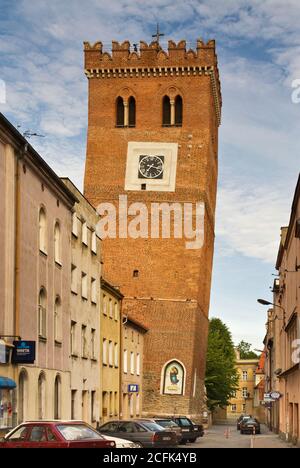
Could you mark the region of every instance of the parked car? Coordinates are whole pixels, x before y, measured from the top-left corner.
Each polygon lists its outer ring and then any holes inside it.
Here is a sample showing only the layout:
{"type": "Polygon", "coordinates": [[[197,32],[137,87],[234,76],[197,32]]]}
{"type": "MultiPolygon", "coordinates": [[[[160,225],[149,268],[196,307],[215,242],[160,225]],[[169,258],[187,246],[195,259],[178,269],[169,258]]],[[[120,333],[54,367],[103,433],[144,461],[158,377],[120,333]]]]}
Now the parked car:
{"type": "Polygon", "coordinates": [[[243,419],[249,419],[253,416],[249,415],[242,415],[244,414],[240,415],[240,416],[237,421],[237,430],[240,430],[240,425],[243,419]]]}
{"type": "Polygon", "coordinates": [[[153,422],[154,422],[165,429],[169,430],[175,433],[176,435],[178,445],[182,440],[182,430],[175,422],[168,418],[160,418],[156,417],[152,419],[148,419],[149,422],[149,420],[153,422]]]}
{"type": "Polygon", "coordinates": [[[119,438],[106,435],[105,434],[105,439],[110,441],[114,441],[116,445],[116,448],[129,448],[127,449],[136,448],[140,448],[140,446],[134,442],[127,440],[119,438]]]}
{"type": "Polygon", "coordinates": [[[93,428],[87,424],[81,421],[63,421],[35,421],[22,423],[7,434],[0,442],[0,448],[115,448],[116,444],[113,440],[107,440],[102,436],[93,428]]]}
{"type": "Polygon", "coordinates": [[[108,435],[112,437],[119,437],[136,443],[138,447],[155,448],[177,446],[177,440],[175,432],[165,430],[163,427],[149,420],[117,420],[108,422],[98,428],[99,432],[104,436],[108,435]]]}
{"type": "Polygon", "coordinates": [[[240,430],[241,434],[253,434],[251,433],[259,434],[261,433],[260,424],[258,420],[254,418],[249,418],[247,419],[243,419],[240,425],[240,430]]]}
{"type": "Polygon", "coordinates": [[[203,437],[204,435],[204,430],[203,425],[196,424],[190,419],[186,417],[172,417],[171,419],[181,428],[182,432],[182,441],[183,443],[188,442],[195,442],[198,437],[203,437]]]}

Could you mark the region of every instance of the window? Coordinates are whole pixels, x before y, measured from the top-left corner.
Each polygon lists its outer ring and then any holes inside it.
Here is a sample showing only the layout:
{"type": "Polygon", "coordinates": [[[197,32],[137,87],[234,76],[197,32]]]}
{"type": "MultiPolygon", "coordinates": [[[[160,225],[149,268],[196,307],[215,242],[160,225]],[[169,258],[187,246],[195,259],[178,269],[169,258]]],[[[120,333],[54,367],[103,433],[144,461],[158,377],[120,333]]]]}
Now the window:
{"type": "Polygon", "coordinates": [[[118,416],[118,392],[115,392],[114,396],[115,398],[114,406],[115,412],[115,416],[118,416]]]}
{"type": "Polygon", "coordinates": [[[134,352],[131,352],[130,357],[130,370],[132,375],[134,375],[134,370],[135,372],[134,366],[135,368],[134,363],[134,352]]]}
{"type": "Polygon", "coordinates": [[[242,379],[243,381],[247,381],[248,379],[248,372],[247,371],[243,371],[242,374],[242,379]]]}
{"type": "Polygon", "coordinates": [[[114,350],[114,346],[112,341],[109,341],[109,366],[113,367],[113,358],[114,350]]]}
{"type": "Polygon", "coordinates": [[[130,394],[129,396],[129,400],[130,416],[133,417],[134,415],[134,398],[133,394],[130,394]]]}
{"type": "Polygon", "coordinates": [[[91,331],[91,357],[94,361],[96,358],[96,330],[92,328],[91,331]]]}
{"type": "Polygon", "coordinates": [[[95,304],[97,303],[97,288],[96,279],[92,278],[91,279],[91,302],[95,304]]]}
{"type": "Polygon", "coordinates": [[[76,352],[76,325],[77,325],[75,321],[71,321],[70,339],[71,355],[74,355],[76,352]]]}
{"type": "Polygon", "coordinates": [[[237,392],[235,389],[232,393],[232,397],[235,398],[237,397],[237,392]]]}
{"type": "Polygon", "coordinates": [[[113,397],[113,392],[110,392],[109,395],[109,415],[112,416],[114,415],[114,410],[113,406],[114,402],[113,397]]]}
{"type": "Polygon", "coordinates": [[[103,354],[102,359],[103,365],[107,365],[107,339],[103,339],[103,348],[102,352],[103,354]]]}
{"type": "Polygon", "coordinates": [[[84,221],[82,224],[82,243],[86,246],[88,246],[88,230],[87,223],[84,221]]]}
{"type": "Polygon", "coordinates": [[[97,254],[97,237],[96,232],[92,232],[92,236],[91,249],[94,254],[97,254]]]}
{"type": "Polygon", "coordinates": [[[61,415],[61,379],[59,375],[57,375],[55,379],[54,390],[54,419],[60,419],[61,415]]]}
{"type": "Polygon", "coordinates": [[[170,99],[168,96],[164,96],[163,101],[163,125],[169,126],[170,124],[171,126],[171,108],[170,99]]]}
{"type": "Polygon", "coordinates": [[[139,416],[140,412],[140,395],[138,394],[136,394],[136,415],[139,416]]]}
{"type": "Polygon", "coordinates": [[[78,213],[74,212],[72,218],[72,234],[76,237],[78,237],[78,221],[77,214],[78,213]]]}
{"type": "Polygon", "coordinates": [[[61,262],[61,241],[60,226],[59,222],[56,222],[54,230],[54,254],[55,262],[60,264],[61,262]]]}
{"type": "Polygon", "coordinates": [[[123,357],[123,369],[124,373],[127,373],[128,371],[128,354],[127,350],[124,350],[123,357]]]}
{"type": "Polygon", "coordinates": [[[45,417],[46,397],[46,381],[44,373],[43,372],[39,375],[38,384],[38,418],[40,419],[44,419],[45,417]]]}
{"type": "Polygon", "coordinates": [[[109,317],[112,318],[113,318],[113,303],[111,299],[109,299],[109,317]]]}
{"type": "Polygon", "coordinates": [[[77,390],[71,390],[71,418],[72,420],[76,419],[76,400],[77,390]]]}
{"type": "Polygon", "coordinates": [[[72,264],[71,267],[71,291],[76,294],[77,294],[77,268],[76,266],[72,264]]]}
{"type": "Polygon", "coordinates": [[[41,206],[39,213],[39,248],[43,253],[47,253],[47,230],[46,213],[45,209],[41,206]]]}
{"type": "Polygon", "coordinates": [[[115,302],[114,307],[114,311],[115,321],[118,321],[119,315],[119,311],[118,304],[119,303],[115,302]]]}
{"type": "Polygon", "coordinates": [[[31,430],[30,436],[29,439],[32,442],[42,442],[47,441],[46,430],[46,428],[42,426],[33,426],[31,430]]]}
{"type": "Polygon", "coordinates": [[[134,97],[131,96],[129,99],[128,103],[129,109],[129,126],[131,127],[135,127],[136,123],[136,105],[134,97]]]}
{"type": "Polygon", "coordinates": [[[246,411],[246,404],[243,404],[242,407],[242,412],[245,413],[246,411]]]}
{"type": "Polygon", "coordinates": [[[46,290],[42,287],[39,294],[38,313],[38,319],[39,337],[46,338],[46,290]]]}
{"type": "Polygon", "coordinates": [[[139,377],[140,373],[140,355],[138,352],[137,357],[136,368],[136,372],[139,377]]]}
{"type": "Polygon", "coordinates": [[[118,97],[116,101],[116,126],[119,127],[123,127],[124,125],[124,104],[123,99],[124,98],[118,97]]]}
{"type": "Polygon", "coordinates": [[[20,373],[19,377],[18,396],[18,420],[19,424],[26,420],[27,411],[28,393],[28,375],[26,371],[22,370],[20,373]]]}
{"type": "Polygon", "coordinates": [[[92,422],[95,422],[96,420],[95,407],[96,409],[96,391],[91,391],[91,418],[92,422]]]}
{"type": "Polygon", "coordinates": [[[119,344],[115,343],[114,348],[114,364],[116,368],[119,366],[119,352],[118,345],[119,344]]]}
{"type": "Polygon", "coordinates": [[[178,95],[175,99],[175,125],[180,126],[182,125],[183,113],[183,104],[182,97],[178,95]]]}
{"type": "Polygon", "coordinates": [[[88,297],[88,293],[87,278],[87,274],[83,272],[82,273],[82,297],[83,299],[87,299],[88,297]]]}
{"type": "Polygon", "coordinates": [[[87,356],[87,340],[86,333],[87,327],[84,325],[82,325],[81,338],[82,353],[82,357],[86,358],[87,356]]]}
{"type": "Polygon", "coordinates": [[[105,294],[103,296],[103,314],[106,315],[107,315],[107,298],[105,294]]]}
{"type": "Polygon", "coordinates": [[[247,398],[248,396],[248,391],[247,387],[244,387],[242,390],[242,394],[243,398],[247,398]]]}
{"type": "Polygon", "coordinates": [[[231,405],[231,412],[235,413],[237,409],[237,408],[236,404],[232,404],[234,405],[231,405]]]}
{"type": "Polygon", "coordinates": [[[62,310],[61,304],[61,300],[59,296],[57,296],[55,301],[54,312],[54,337],[55,341],[60,342],[62,339],[62,313],[61,308],[62,310]]]}

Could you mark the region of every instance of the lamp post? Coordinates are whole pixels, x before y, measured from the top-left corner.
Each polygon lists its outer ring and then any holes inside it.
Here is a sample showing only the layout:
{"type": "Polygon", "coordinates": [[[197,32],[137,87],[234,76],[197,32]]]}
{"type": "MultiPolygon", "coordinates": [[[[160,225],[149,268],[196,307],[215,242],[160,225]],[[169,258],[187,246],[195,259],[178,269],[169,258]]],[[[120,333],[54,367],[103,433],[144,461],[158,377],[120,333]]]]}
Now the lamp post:
{"type": "Polygon", "coordinates": [[[270,305],[276,307],[277,307],[283,310],[283,317],[281,318],[276,316],[273,320],[280,319],[278,320],[283,320],[285,323],[285,309],[281,306],[277,304],[273,303],[263,299],[257,299],[257,302],[262,305],[268,306],[270,305]]]}

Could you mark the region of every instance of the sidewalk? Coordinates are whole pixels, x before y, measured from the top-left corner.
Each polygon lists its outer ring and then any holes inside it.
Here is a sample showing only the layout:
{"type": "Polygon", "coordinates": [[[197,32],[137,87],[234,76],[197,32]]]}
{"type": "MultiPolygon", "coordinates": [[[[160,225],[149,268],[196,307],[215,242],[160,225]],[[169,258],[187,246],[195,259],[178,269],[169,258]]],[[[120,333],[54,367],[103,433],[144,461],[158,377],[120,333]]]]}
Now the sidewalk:
{"type": "Polygon", "coordinates": [[[282,449],[289,448],[298,448],[296,447],[290,443],[285,442],[279,438],[280,437],[276,434],[275,434],[267,429],[265,429],[263,434],[254,436],[253,447],[251,448],[278,448],[282,449]]]}

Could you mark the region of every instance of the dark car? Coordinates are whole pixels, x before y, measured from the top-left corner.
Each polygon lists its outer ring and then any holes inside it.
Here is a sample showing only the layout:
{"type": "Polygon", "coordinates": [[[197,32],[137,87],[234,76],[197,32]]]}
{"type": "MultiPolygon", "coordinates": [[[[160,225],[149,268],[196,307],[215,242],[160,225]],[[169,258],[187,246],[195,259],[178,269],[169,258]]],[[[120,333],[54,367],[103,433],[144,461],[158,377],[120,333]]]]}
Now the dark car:
{"type": "Polygon", "coordinates": [[[260,424],[258,420],[254,418],[243,419],[241,422],[240,426],[240,430],[241,434],[259,434],[261,433],[260,424]]]}
{"type": "Polygon", "coordinates": [[[116,445],[114,441],[107,440],[90,426],[82,421],[56,421],[40,421],[23,423],[18,426],[7,434],[0,442],[0,448],[107,448],[114,448],[116,445]]]}
{"type": "Polygon", "coordinates": [[[152,421],[163,427],[165,429],[175,432],[177,438],[177,442],[178,444],[181,443],[182,439],[182,430],[175,422],[168,418],[163,418],[155,417],[150,420],[152,421]]]}
{"type": "Polygon", "coordinates": [[[98,431],[105,436],[106,434],[110,436],[117,437],[135,442],[139,447],[155,448],[177,446],[177,439],[176,434],[172,431],[165,430],[163,427],[150,420],[131,420],[129,421],[119,420],[108,422],[98,428],[98,431]]]}
{"type": "Polygon", "coordinates": [[[243,414],[238,418],[237,423],[237,430],[240,430],[240,425],[242,421],[242,420],[251,419],[252,416],[250,415],[245,415],[243,414]]]}
{"type": "Polygon", "coordinates": [[[190,419],[186,417],[172,417],[172,420],[181,428],[182,432],[182,441],[183,443],[188,442],[195,442],[198,437],[203,437],[204,433],[204,430],[202,425],[196,424],[190,419]]]}

